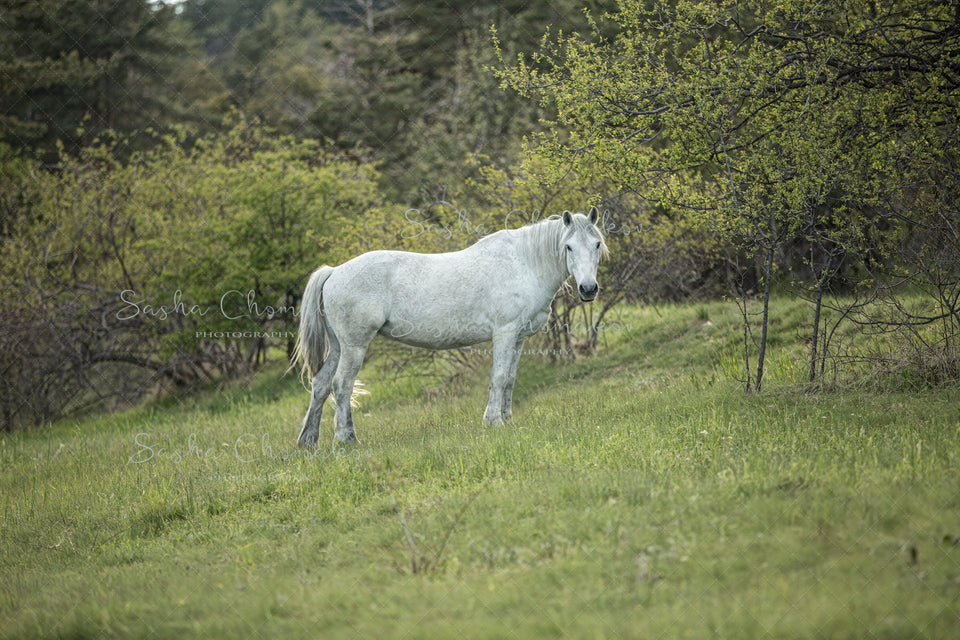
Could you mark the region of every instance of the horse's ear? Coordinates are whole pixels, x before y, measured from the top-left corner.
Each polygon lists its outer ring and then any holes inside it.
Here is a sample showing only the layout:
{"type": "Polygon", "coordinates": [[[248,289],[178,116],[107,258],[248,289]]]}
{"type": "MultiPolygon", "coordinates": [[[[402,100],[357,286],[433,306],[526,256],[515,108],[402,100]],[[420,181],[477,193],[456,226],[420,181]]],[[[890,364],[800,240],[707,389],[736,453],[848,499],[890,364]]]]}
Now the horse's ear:
{"type": "Polygon", "coordinates": [[[592,224],[596,225],[599,218],[599,209],[595,205],[590,208],[589,215],[589,219],[592,224]]]}
{"type": "Polygon", "coordinates": [[[562,215],[562,219],[565,226],[571,226],[573,218],[573,214],[569,211],[564,211],[562,215]]]}

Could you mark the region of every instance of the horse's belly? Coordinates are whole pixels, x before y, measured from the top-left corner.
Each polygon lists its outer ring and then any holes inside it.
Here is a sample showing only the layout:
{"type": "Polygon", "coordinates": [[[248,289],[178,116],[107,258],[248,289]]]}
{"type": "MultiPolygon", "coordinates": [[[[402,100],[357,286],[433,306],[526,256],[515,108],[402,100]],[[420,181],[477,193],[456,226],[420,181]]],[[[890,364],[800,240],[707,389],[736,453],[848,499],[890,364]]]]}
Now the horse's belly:
{"type": "Polygon", "coordinates": [[[383,336],[413,346],[436,349],[446,349],[470,346],[492,339],[491,329],[480,322],[468,321],[458,321],[448,318],[441,320],[415,320],[402,318],[388,321],[378,332],[383,336]]]}

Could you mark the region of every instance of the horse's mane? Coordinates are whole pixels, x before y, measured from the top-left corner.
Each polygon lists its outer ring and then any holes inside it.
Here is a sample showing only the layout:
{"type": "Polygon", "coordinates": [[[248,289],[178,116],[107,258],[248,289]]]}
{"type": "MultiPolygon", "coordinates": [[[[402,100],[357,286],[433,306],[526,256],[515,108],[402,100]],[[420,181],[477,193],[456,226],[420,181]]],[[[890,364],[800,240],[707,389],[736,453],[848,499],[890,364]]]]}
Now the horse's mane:
{"type": "Polygon", "coordinates": [[[572,224],[569,228],[564,224],[561,215],[552,215],[540,221],[508,232],[518,235],[523,242],[527,254],[534,257],[535,261],[552,267],[558,265],[563,269],[564,263],[564,247],[567,236],[577,230],[590,230],[594,233],[601,244],[600,249],[602,257],[607,257],[608,249],[602,232],[583,215],[573,215],[572,224]]]}

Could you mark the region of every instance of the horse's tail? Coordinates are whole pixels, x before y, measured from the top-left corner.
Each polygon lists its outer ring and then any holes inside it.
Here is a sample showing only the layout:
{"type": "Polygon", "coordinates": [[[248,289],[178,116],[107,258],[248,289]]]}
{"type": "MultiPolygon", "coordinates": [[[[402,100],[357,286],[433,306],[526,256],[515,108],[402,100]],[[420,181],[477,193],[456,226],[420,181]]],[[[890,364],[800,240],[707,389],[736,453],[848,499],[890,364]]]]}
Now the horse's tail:
{"type": "Polygon", "coordinates": [[[297,364],[301,364],[301,376],[307,380],[314,377],[319,371],[328,354],[327,328],[323,311],[322,287],[335,269],[329,266],[322,266],[311,275],[304,291],[301,304],[299,333],[291,365],[293,369],[297,364]]]}

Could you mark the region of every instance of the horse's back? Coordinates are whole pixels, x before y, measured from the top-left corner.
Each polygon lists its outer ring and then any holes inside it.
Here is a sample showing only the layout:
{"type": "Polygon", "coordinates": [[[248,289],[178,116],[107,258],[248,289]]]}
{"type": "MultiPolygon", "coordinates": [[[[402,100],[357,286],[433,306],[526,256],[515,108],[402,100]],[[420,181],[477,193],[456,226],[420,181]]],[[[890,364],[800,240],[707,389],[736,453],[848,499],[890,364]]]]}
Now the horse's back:
{"type": "Polygon", "coordinates": [[[468,251],[438,254],[424,254],[396,251],[373,251],[359,256],[337,267],[325,285],[323,294],[325,311],[329,318],[349,331],[366,337],[371,331],[399,341],[423,347],[446,348],[471,345],[490,339],[499,309],[491,303],[492,289],[503,285],[482,261],[490,257],[468,251]]]}
{"type": "Polygon", "coordinates": [[[362,254],[339,266],[331,278],[333,286],[358,296],[372,296],[400,293],[410,296],[420,290],[441,287],[447,288],[471,280],[473,275],[470,264],[460,258],[459,253],[430,254],[385,250],[378,250],[362,254]]]}

